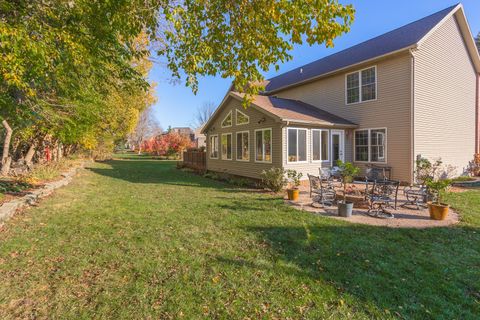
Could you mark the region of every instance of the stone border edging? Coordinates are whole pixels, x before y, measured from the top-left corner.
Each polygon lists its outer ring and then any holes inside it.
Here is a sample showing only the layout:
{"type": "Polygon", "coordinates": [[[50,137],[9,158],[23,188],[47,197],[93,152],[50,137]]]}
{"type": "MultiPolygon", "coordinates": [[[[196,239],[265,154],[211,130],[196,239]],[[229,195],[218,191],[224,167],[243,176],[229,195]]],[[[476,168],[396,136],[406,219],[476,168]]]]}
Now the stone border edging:
{"type": "Polygon", "coordinates": [[[61,174],[62,178],[58,180],[46,183],[43,187],[29,192],[28,194],[20,198],[9,201],[0,205],[0,223],[5,221],[12,217],[18,210],[28,206],[31,206],[38,202],[39,200],[48,196],[53,193],[53,191],[61,187],[69,184],[72,180],[78,169],[84,167],[85,163],[83,161],[80,165],[76,166],[61,174]]]}

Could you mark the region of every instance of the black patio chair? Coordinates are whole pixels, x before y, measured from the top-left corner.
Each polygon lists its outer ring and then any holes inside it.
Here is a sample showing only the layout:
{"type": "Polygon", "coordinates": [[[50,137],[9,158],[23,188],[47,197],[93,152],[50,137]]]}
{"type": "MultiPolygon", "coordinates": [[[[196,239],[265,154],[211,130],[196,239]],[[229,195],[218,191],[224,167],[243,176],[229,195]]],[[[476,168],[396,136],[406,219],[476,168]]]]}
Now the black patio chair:
{"type": "Polygon", "coordinates": [[[394,216],[391,212],[387,211],[388,208],[397,209],[398,193],[400,182],[392,180],[381,180],[370,182],[367,179],[366,184],[366,193],[365,197],[369,205],[369,209],[367,213],[371,216],[379,218],[393,218],[394,216]]]}
{"type": "Polygon", "coordinates": [[[334,187],[324,181],[318,176],[307,174],[309,180],[310,186],[310,198],[312,198],[314,202],[319,203],[323,206],[330,206],[334,204],[336,200],[336,192],[334,187]]]}

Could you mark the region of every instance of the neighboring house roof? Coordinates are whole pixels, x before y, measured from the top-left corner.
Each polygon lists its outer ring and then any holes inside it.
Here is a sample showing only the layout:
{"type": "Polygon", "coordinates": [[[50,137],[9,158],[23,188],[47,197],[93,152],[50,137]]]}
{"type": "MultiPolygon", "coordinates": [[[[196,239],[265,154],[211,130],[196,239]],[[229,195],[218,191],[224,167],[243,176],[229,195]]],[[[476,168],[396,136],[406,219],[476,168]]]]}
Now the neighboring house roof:
{"type": "Polygon", "coordinates": [[[440,23],[444,21],[449,17],[458,12],[457,17],[460,21],[467,45],[473,56],[473,60],[478,72],[480,72],[480,61],[478,56],[478,52],[472,52],[472,43],[473,39],[471,34],[463,12],[462,5],[458,4],[445,9],[421,19],[354,46],[287,72],[267,80],[265,88],[265,94],[270,94],[281,89],[295,85],[324,76],[354,65],[391,54],[410,49],[415,47],[437,27],[440,23]]]}
{"type": "MultiPolygon", "coordinates": [[[[354,128],[358,126],[350,121],[320,109],[316,107],[298,100],[287,99],[270,96],[254,95],[250,106],[278,121],[299,124],[311,124],[329,127],[354,128]]],[[[221,110],[222,106],[227,102],[228,98],[233,98],[239,101],[243,101],[244,94],[232,91],[231,91],[224,100],[217,110],[203,128],[201,132],[205,132],[216,116],[217,111],[221,110]]]]}

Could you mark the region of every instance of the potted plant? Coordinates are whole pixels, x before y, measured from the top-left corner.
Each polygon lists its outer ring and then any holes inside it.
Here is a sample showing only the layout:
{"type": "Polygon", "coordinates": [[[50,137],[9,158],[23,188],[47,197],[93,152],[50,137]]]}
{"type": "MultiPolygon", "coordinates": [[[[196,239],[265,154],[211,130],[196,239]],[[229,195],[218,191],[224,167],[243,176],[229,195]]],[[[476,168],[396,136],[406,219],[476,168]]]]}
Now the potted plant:
{"type": "Polygon", "coordinates": [[[344,217],[351,217],[353,208],[353,202],[346,202],[346,192],[348,184],[352,182],[354,177],[360,172],[360,168],[356,167],[350,162],[344,162],[338,159],[337,163],[338,169],[338,174],[341,178],[342,183],[343,187],[343,202],[339,200],[338,207],[338,215],[344,217]]]}
{"type": "Polygon", "coordinates": [[[290,182],[290,187],[287,189],[288,199],[293,201],[297,201],[299,196],[299,190],[300,180],[303,175],[303,174],[298,172],[295,170],[291,169],[287,170],[287,176],[290,182]]]}
{"type": "Polygon", "coordinates": [[[426,186],[430,194],[433,195],[433,201],[427,202],[431,219],[438,220],[443,220],[447,217],[449,208],[448,204],[441,202],[444,196],[448,187],[449,187],[452,182],[450,179],[435,179],[431,178],[426,180],[426,186]]]}

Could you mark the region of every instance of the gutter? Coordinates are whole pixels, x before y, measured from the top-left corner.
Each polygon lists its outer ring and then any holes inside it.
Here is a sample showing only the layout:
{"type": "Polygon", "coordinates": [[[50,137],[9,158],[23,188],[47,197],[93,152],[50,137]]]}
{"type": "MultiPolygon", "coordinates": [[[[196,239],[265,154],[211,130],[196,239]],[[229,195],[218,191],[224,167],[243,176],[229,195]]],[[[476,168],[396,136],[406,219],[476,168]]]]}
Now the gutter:
{"type": "Polygon", "coordinates": [[[480,101],[479,103],[480,95],[479,91],[480,89],[480,73],[476,73],[476,98],[475,111],[476,109],[475,116],[475,125],[476,129],[475,136],[475,153],[478,154],[480,153],[480,122],[479,124],[480,116],[480,110],[479,112],[480,105],[479,107],[480,101]]]}
{"type": "Polygon", "coordinates": [[[415,184],[415,180],[414,173],[416,160],[415,157],[415,57],[413,49],[410,49],[411,59],[411,95],[410,118],[411,123],[410,128],[410,141],[411,145],[410,152],[410,160],[411,158],[410,167],[410,182],[415,184]]]}

